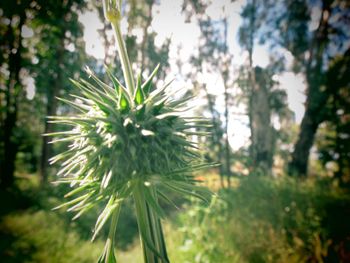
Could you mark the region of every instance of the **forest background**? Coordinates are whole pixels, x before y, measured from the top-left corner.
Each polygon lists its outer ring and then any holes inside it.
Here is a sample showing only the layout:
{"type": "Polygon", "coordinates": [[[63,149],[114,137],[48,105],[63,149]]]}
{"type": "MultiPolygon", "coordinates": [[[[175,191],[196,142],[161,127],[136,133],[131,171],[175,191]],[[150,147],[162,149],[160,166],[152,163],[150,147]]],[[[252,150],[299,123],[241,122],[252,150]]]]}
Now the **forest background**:
{"type": "MultiPolygon", "coordinates": [[[[175,210],[163,203],[169,219],[165,229],[170,257],[173,262],[350,262],[350,256],[350,96],[350,3],[344,0],[216,1],[181,0],[173,1],[131,1],[124,1],[122,27],[134,71],[146,77],[158,63],[162,66],[154,84],[158,86],[173,78],[172,89],[183,88],[183,93],[194,96],[194,112],[211,120],[212,127],[208,129],[212,134],[201,141],[203,159],[222,164],[217,168],[195,175],[220,196],[208,207],[200,203],[173,196],[180,208],[175,210]]],[[[2,202],[0,210],[0,256],[7,262],[91,262],[97,260],[106,232],[94,244],[89,242],[97,210],[77,221],[71,221],[72,216],[63,210],[51,211],[63,198],[65,187],[53,185],[59,165],[49,166],[48,159],[64,148],[48,143],[49,139],[40,135],[61,129],[46,121],[46,116],[70,114],[72,110],[55,98],[67,98],[75,91],[68,78],[87,78],[83,67],[88,66],[107,82],[105,64],[118,76],[122,74],[110,25],[104,19],[100,2],[77,0],[52,1],[30,0],[4,1],[0,4],[0,194],[2,202]]],[[[117,243],[122,262],[141,262],[141,253],[138,249],[137,226],[130,199],[121,216],[119,237],[117,243]]]]}

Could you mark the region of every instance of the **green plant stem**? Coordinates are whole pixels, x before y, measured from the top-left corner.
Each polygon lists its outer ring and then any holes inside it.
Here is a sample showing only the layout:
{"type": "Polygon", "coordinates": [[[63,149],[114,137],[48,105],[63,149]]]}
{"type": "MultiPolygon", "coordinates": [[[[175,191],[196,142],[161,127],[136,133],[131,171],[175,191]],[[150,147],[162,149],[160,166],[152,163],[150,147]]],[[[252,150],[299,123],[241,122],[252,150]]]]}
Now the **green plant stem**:
{"type": "Polygon", "coordinates": [[[121,205],[119,204],[118,206],[112,214],[111,219],[111,223],[108,236],[108,242],[110,242],[111,243],[111,247],[114,248],[114,244],[115,238],[116,229],[118,221],[120,210],[121,205]]]}
{"type": "MultiPolygon", "coordinates": [[[[155,240],[156,246],[161,255],[165,260],[164,262],[169,262],[163,233],[161,222],[159,217],[149,205],[147,205],[147,211],[150,218],[152,222],[153,229],[153,233],[155,237],[155,240]]],[[[151,186],[151,193],[154,198],[157,202],[158,204],[158,200],[155,187],[151,186]]]]}
{"type": "MultiPolygon", "coordinates": [[[[158,216],[152,208],[148,205],[145,197],[143,193],[143,187],[147,187],[140,182],[135,188],[133,193],[135,204],[138,226],[140,235],[140,239],[144,257],[145,263],[169,263],[163,233],[160,220],[158,216]]],[[[154,196],[155,190],[153,186],[149,186],[152,187],[151,191],[154,196]]]]}
{"type": "Polygon", "coordinates": [[[111,22],[111,23],[114,30],[116,42],[117,42],[117,48],[121,62],[123,74],[125,79],[126,87],[129,91],[131,96],[133,96],[135,87],[134,82],[132,70],[131,66],[127,52],[127,50],[123,40],[120,27],[120,23],[116,21],[111,22]]]}
{"type": "MultiPolygon", "coordinates": [[[[139,180],[136,184],[133,193],[135,204],[138,225],[145,263],[169,263],[161,223],[159,217],[153,209],[147,203],[144,192],[146,187],[143,183],[143,180],[139,180]]],[[[117,42],[117,48],[121,61],[123,73],[125,79],[126,87],[131,96],[133,96],[135,88],[132,70],[127,51],[120,29],[120,10],[121,2],[117,6],[115,1],[104,0],[103,2],[105,15],[107,19],[111,24],[114,30],[116,42],[117,42]]],[[[108,241],[113,247],[116,223],[114,215],[113,215],[108,241]]],[[[156,189],[152,185],[149,189],[153,198],[157,203],[156,189]]]]}
{"type": "MultiPolygon", "coordinates": [[[[120,202],[118,205],[112,213],[111,217],[111,221],[107,240],[106,241],[104,250],[103,254],[99,257],[98,263],[117,263],[116,258],[114,252],[115,236],[117,224],[120,212],[121,206],[120,202]]],[[[114,198],[114,202],[116,201],[114,198]]]]}

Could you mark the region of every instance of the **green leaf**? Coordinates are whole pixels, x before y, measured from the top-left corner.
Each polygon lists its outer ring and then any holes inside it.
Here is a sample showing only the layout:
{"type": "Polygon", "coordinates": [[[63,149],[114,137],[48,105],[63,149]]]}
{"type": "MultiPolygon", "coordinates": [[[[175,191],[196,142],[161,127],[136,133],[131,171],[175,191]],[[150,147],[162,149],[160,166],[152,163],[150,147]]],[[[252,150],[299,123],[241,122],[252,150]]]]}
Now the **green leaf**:
{"type": "Polygon", "coordinates": [[[131,93],[130,95],[128,89],[125,88],[120,82],[113,74],[110,70],[111,69],[106,68],[108,76],[109,76],[113,83],[114,87],[117,92],[119,92],[119,96],[120,96],[120,92],[125,92],[127,98],[130,99],[131,99],[131,93]]]}
{"type": "Polygon", "coordinates": [[[54,156],[49,159],[49,163],[52,164],[56,163],[58,161],[66,158],[73,154],[72,150],[67,150],[69,151],[66,151],[62,153],[60,153],[54,156]]]}
{"type": "Polygon", "coordinates": [[[158,201],[154,195],[152,193],[150,189],[150,187],[154,187],[152,185],[150,186],[145,186],[141,189],[143,189],[144,196],[146,201],[150,206],[156,213],[160,218],[165,218],[165,214],[163,210],[158,203],[158,201]]]}
{"type": "Polygon", "coordinates": [[[88,185],[83,185],[79,187],[78,187],[64,195],[65,198],[72,196],[84,190],[90,186],[88,185]]]}
{"type": "Polygon", "coordinates": [[[91,195],[88,193],[87,193],[72,200],[55,207],[55,208],[51,209],[53,210],[57,210],[63,207],[73,205],[71,204],[75,204],[83,200],[87,200],[91,195]]]}
{"type": "Polygon", "coordinates": [[[119,201],[115,200],[115,196],[111,196],[107,204],[102,212],[99,216],[97,220],[95,225],[94,234],[92,238],[92,242],[96,237],[97,235],[100,231],[104,225],[115,209],[117,209],[120,204],[119,201]]]}
{"type": "Polygon", "coordinates": [[[82,208],[72,219],[72,220],[76,220],[77,219],[82,215],[88,211],[92,208],[93,208],[95,204],[94,203],[91,203],[87,204],[83,207],[82,208]]]}
{"type": "Polygon", "coordinates": [[[163,183],[165,187],[174,191],[180,194],[183,194],[195,197],[200,199],[209,205],[210,201],[210,200],[213,195],[213,193],[204,187],[197,186],[183,182],[169,181],[163,183]]]}
{"type": "Polygon", "coordinates": [[[160,196],[161,197],[166,201],[177,209],[180,210],[180,209],[168,196],[159,190],[157,190],[157,192],[160,196]]]}
{"type": "MultiPolygon", "coordinates": [[[[170,86],[170,84],[175,80],[173,79],[167,83],[162,87],[155,90],[150,93],[145,102],[150,104],[151,106],[159,100],[164,98],[165,92],[164,94],[165,90],[170,86]]],[[[145,94],[147,94],[146,92],[145,94]]]]}
{"type": "Polygon", "coordinates": [[[137,80],[137,84],[134,97],[134,102],[135,100],[136,105],[139,105],[143,103],[144,101],[144,96],[143,91],[141,87],[141,75],[140,73],[137,80]]]}
{"type": "Polygon", "coordinates": [[[97,263],[117,263],[116,258],[114,252],[113,242],[111,240],[107,240],[105,245],[103,253],[99,258],[97,263]]]}
{"type": "Polygon", "coordinates": [[[140,121],[144,119],[144,115],[146,110],[146,105],[144,104],[140,104],[142,105],[138,105],[135,109],[136,109],[136,117],[138,121],[140,121]]]}
{"type": "Polygon", "coordinates": [[[129,103],[124,94],[124,93],[121,92],[121,95],[119,101],[119,106],[122,112],[127,112],[130,108],[129,103]]]}
{"type": "Polygon", "coordinates": [[[91,107],[83,104],[81,103],[79,103],[68,100],[61,98],[57,97],[55,97],[59,100],[67,104],[80,111],[81,112],[85,113],[91,109],[91,107]]]}
{"type": "MultiPolygon", "coordinates": [[[[112,89],[105,84],[107,87],[104,88],[104,92],[98,88],[97,88],[87,81],[83,79],[80,79],[80,81],[84,86],[85,87],[91,90],[93,94],[97,97],[98,96],[104,103],[108,103],[106,104],[112,106],[117,102],[118,97],[117,96],[114,92],[114,90],[108,91],[107,88],[110,89],[112,89]]],[[[102,83],[104,84],[103,81],[102,83]]]]}
{"type": "Polygon", "coordinates": [[[89,69],[88,73],[91,78],[92,76],[92,78],[98,86],[104,90],[106,94],[108,94],[111,98],[115,99],[118,95],[118,93],[116,93],[114,89],[113,89],[108,85],[102,81],[89,69]]]}
{"type": "Polygon", "coordinates": [[[143,84],[142,87],[142,91],[143,89],[144,94],[148,95],[150,93],[152,85],[152,81],[154,77],[157,73],[159,69],[160,64],[158,64],[149,77],[143,84]]]}
{"type": "Polygon", "coordinates": [[[104,93],[98,89],[97,89],[92,85],[88,82],[82,79],[81,80],[82,83],[76,81],[71,79],[71,82],[77,87],[81,90],[82,94],[93,101],[100,109],[106,113],[110,113],[114,112],[115,114],[115,108],[114,110],[113,105],[118,102],[114,99],[108,96],[104,93]]]}
{"type": "Polygon", "coordinates": [[[77,135],[81,133],[73,130],[68,130],[70,131],[54,132],[42,134],[42,136],[58,136],[73,135],[77,135]]]}
{"type": "Polygon", "coordinates": [[[111,80],[113,84],[114,88],[116,92],[116,94],[119,94],[120,87],[122,86],[118,79],[114,76],[110,69],[106,66],[105,66],[107,74],[111,80]]]}
{"type": "Polygon", "coordinates": [[[86,136],[84,135],[81,134],[73,136],[62,138],[56,139],[49,142],[47,143],[51,144],[59,142],[69,141],[73,141],[77,139],[83,138],[86,136]]]}
{"type": "Polygon", "coordinates": [[[196,97],[194,96],[187,96],[180,99],[179,99],[172,101],[167,105],[171,108],[173,108],[183,106],[187,104],[188,102],[194,98],[196,97]]]}
{"type": "Polygon", "coordinates": [[[92,192],[88,194],[90,195],[88,197],[77,204],[76,204],[68,209],[67,212],[76,211],[78,211],[84,208],[92,202],[87,202],[92,200],[90,200],[91,195],[92,197],[95,191],[92,192]]]}

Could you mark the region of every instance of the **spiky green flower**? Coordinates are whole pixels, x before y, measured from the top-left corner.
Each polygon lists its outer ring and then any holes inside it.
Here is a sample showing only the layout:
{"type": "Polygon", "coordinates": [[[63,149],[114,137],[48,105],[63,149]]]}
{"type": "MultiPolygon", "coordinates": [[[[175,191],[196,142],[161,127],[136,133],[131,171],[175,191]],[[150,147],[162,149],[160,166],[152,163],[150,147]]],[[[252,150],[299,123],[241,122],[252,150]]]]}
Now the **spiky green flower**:
{"type": "MultiPolygon", "coordinates": [[[[206,119],[195,117],[184,117],[188,98],[175,99],[169,88],[170,83],[159,89],[152,88],[152,80],[157,72],[158,66],[142,85],[140,75],[132,95],[108,70],[111,85],[101,81],[88,69],[90,80],[71,81],[80,92],[79,95],[73,95],[71,100],[59,99],[79,111],[75,115],[49,117],[51,122],[68,125],[70,130],[48,134],[55,137],[52,142],[69,142],[68,150],[52,158],[51,163],[62,161],[58,174],[63,178],[57,182],[69,183],[74,189],[65,196],[71,200],[59,207],[67,206],[69,211],[76,212],[75,219],[98,204],[103,203],[104,209],[99,216],[96,223],[93,238],[97,235],[105,223],[111,218],[110,234],[103,254],[98,262],[115,262],[113,250],[115,230],[122,201],[130,196],[134,198],[140,234],[144,249],[145,258],[158,258],[163,262],[168,262],[159,219],[164,217],[164,213],[159,203],[159,198],[172,203],[167,194],[169,190],[185,195],[191,195],[206,201],[210,199],[212,193],[205,188],[196,185],[192,172],[210,166],[203,162],[195,141],[189,140],[195,136],[204,136],[208,134],[197,130],[209,125],[206,119]]],[[[146,262],[159,262],[155,259],[146,262]]]]}

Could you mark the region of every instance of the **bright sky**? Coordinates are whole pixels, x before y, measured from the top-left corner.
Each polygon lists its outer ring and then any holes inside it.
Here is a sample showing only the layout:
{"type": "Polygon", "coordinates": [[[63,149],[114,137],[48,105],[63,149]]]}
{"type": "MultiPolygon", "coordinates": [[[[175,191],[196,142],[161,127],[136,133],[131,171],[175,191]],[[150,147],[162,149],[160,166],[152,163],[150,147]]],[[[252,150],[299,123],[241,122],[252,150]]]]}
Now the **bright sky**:
{"type": "MultiPolygon", "coordinates": [[[[185,23],[185,17],[181,13],[181,5],[183,0],[161,0],[159,5],[155,6],[153,12],[153,20],[151,24],[153,31],[157,32],[156,44],[161,44],[166,38],[171,37],[170,56],[171,73],[169,79],[177,77],[173,84],[174,88],[185,87],[191,88],[191,82],[179,77],[176,62],[180,54],[182,64],[182,72],[185,73],[189,71],[191,67],[189,60],[190,56],[196,52],[200,34],[199,28],[193,20],[191,23],[185,23]]],[[[241,23],[240,12],[245,3],[245,0],[238,0],[231,3],[231,0],[222,0],[220,1],[214,1],[207,10],[207,14],[214,19],[219,19],[223,17],[223,4],[225,7],[225,11],[228,16],[228,37],[229,51],[234,57],[234,63],[238,66],[242,64],[247,57],[247,53],[239,47],[237,36],[238,29],[241,23]]],[[[296,75],[290,71],[275,77],[280,82],[281,86],[286,89],[288,96],[288,103],[291,110],[294,111],[297,123],[301,123],[300,122],[304,113],[305,85],[302,75],[296,75]]],[[[86,49],[87,53],[94,56],[98,59],[104,59],[104,48],[100,40],[97,30],[103,28],[96,12],[90,12],[84,14],[79,17],[84,26],[84,38],[86,42],[86,49]]],[[[229,126],[229,137],[231,147],[236,150],[250,142],[249,139],[250,132],[248,126],[248,118],[231,114],[229,126]]],[[[199,78],[201,82],[206,83],[209,91],[218,95],[218,104],[222,101],[223,85],[216,75],[199,74],[199,78]]],[[[265,67],[269,62],[268,49],[263,46],[256,46],[253,55],[253,64],[265,67]]],[[[284,52],[288,64],[292,62],[292,57],[288,52],[284,52]]],[[[237,108],[233,107],[232,112],[244,112],[244,107],[237,108]]],[[[122,23],[122,31],[126,31],[127,26],[125,19],[122,23]]]]}

